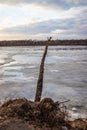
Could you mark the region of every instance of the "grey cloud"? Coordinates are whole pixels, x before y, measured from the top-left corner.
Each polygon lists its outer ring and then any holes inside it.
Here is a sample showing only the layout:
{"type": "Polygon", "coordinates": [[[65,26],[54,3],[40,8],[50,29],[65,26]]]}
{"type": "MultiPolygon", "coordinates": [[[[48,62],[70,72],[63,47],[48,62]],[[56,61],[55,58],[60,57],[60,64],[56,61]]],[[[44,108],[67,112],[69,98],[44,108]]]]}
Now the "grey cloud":
{"type": "Polygon", "coordinates": [[[75,21],[75,19],[67,19],[69,20],[65,19],[61,20],[57,19],[53,20],[51,20],[39,22],[27,25],[19,26],[15,27],[7,28],[1,31],[4,31],[2,32],[13,33],[17,33],[28,34],[32,35],[30,34],[34,35],[32,34],[37,34],[44,33],[42,34],[49,33],[50,33],[55,30],[59,29],[68,30],[69,28],[73,28],[75,21]]]}
{"type": "Polygon", "coordinates": [[[23,26],[25,25],[22,26],[10,28],[8,28],[2,31],[4,31],[10,33],[17,33],[15,32],[19,33],[32,34],[43,33],[47,33],[52,31],[52,30],[57,28],[57,22],[52,20],[48,21],[47,21],[35,23],[27,25],[23,26]],[[55,25],[52,24],[55,22],[55,25]]]}
{"type": "Polygon", "coordinates": [[[36,4],[43,6],[57,7],[60,8],[58,7],[63,8],[67,8],[65,9],[75,6],[82,5],[86,5],[87,4],[87,0],[78,0],[78,2],[76,5],[75,0],[0,0],[0,3],[3,4],[10,4],[8,5],[21,4],[21,3],[24,4],[22,3],[31,4],[33,3],[36,4]]]}
{"type": "Polygon", "coordinates": [[[2,33],[6,33],[10,35],[11,34],[15,34],[13,35],[17,34],[28,35],[41,34],[45,35],[46,34],[52,34],[52,32],[55,32],[57,30],[61,30],[65,31],[60,34],[63,36],[67,36],[65,37],[71,36],[72,39],[72,36],[76,35],[79,36],[80,39],[80,35],[82,37],[86,37],[87,35],[87,17],[86,19],[87,14],[87,10],[84,6],[84,8],[82,8],[82,12],[80,14],[76,15],[76,17],[65,19],[56,19],[52,20],[51,18],[51,20],[39,22],[31,24],[24,25],[8,28],[4,29],[0,31],[1,35],[2,33]]]}
{"type": "Polygon", "coordinates": [[[13,34],[17,33],[18,34],[30,35],[39,34],[45,34],[50,33],[50,35],[53,31],[58,30],[64,30],[64,33],[61,34],[65,35],[64,34],[68,35],[73,34],[84,35],[82,34],[87,35],[87,31],[86,30],[87,26],[87,22],[86,22],[83,24],[82,25],[83,19],[86,21],[86,18],[85,17],[81,19],[80,18],[80,23],[79,21],[79,17],[76,18],[69,19],[67,20],[68,19],[62,20],[60,20],[58,19],[45,21],[31,24],[29,25],[21,26],[10,28],[5,29],[1,32],[5,32],[9,34],[10,34],[14,33],[13,34]]]}

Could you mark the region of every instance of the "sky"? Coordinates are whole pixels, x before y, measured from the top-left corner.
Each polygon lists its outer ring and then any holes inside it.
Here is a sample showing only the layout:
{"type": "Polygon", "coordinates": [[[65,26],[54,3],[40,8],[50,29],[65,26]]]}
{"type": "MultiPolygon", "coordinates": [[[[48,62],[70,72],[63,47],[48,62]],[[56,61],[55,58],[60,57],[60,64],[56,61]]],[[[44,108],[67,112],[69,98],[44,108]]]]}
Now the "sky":
{"type": "Polygon", "coordinates": [[[54,40],[55,39],[87,39],[87,0],[0,0],[0,40],[26,40],[31,39],[36,40],[34,39],[41,40],[47,39],[47,37],[52,36],[54,40]]]}

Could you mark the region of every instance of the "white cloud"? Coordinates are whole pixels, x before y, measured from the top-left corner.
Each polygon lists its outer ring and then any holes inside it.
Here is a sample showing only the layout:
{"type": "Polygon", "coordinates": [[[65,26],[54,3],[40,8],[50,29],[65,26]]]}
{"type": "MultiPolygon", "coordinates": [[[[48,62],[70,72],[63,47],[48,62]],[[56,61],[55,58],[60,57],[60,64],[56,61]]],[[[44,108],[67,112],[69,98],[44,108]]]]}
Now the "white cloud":
{"type": "Polygon", "coordinates": [[[8,28],[14,26],[12,27],[22,25],[29,24],[37,22],[40,22],[46,20],[52,19],[56,19],[58,16],[59,15],[60,17],[60,11],[58,12],[52,9],[48,10],[45,9],[40,7],[40,8],[35,5],[31,5],[33,4],[29,5],[21,5],[16,7],[14,6],[4,5],[0,7],[0,29],[8,28]]]}
{"type": "Polygon", "coordinates": [[[58,29],[54,30],[50,33],[55,34],[59,34],[64,32],[66,30],[61,29],[58,29]]]}
{"type": "Polygon", "coordinates": [[[43,0],[31,0],[33,1],[27,0],[4,0],[0,0],[0,3],[4,3],[0,5],[0,39],[23,39],[33,38],[37,38],[46,37],[51,34],[56,37],[56,33],[60,33],[62,36],[66,36],[68,39],[68,35],[74,34],[72,37],[77,36],[81,36],[85,37],[85,32],[87,35],[85,28],[86,28],[87,18],[86,19],[87,13],[87,7],[85,4],[83,7],[83,4],[81,5],[78,3],[84,3],[81,1],[83,0],[72,0],[74,1],[68,0],[47,0],[41,1],[43,0]],[[63,8],[63,10],[59,10],[62,8],[63,8]],[[27,4],[24,4],[22,3],[26,3],[27,4]],[[21,4],[17,4],[20,3],[21,3],[21,4]],[[50,8],[47,7],[49,6],[50,8]],[[83,25],[84,23],[84,27],[83,25]]]}

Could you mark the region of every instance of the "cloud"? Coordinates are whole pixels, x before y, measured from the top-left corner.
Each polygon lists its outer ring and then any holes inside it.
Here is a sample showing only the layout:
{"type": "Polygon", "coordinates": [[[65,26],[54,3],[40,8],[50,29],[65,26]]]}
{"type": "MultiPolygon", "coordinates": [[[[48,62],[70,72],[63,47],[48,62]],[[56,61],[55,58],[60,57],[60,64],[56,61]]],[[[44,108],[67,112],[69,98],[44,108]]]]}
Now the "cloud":
{"type": "Polygon", "coordinates": [[[48,35],[52,35],[54,37],[58,36],[60,38],[64,38],[65,36],[66,40],[68,38],[79,38],[77,39],[82,38],[86,38],[87,34],[87,29],[86,31],[87,26],[86,17],[81,14],[81,16],[71,18],[67,20],[68,19],[57,19],[45,21],[33,23],[31,24],[20,26],[15,27],[7,28],[3,30],[2,29],[2,33],[6,33],[10,35],[11,33],[11,35],[15,35],[16,33],[22,35],[24,35],[27,39],[27,36],[40,36],[44,37],[44,36],[46,37],[48,35]]]}
{"type": "Polygon", "coordinates": [[[76,6],[81,5],[87,5],[87,0],[0,0],[0,4],[16,5],[21,4],[34,4],[38,6],[48,7],[52,7],[60,9],[67,9],[73,7],[71,6],[75,6],[78,5],[76,6]]]}
{"type": "Polygon", "coordinates": [[[32,38],[36,38],[47,37],[47,35],[51,35],[55,37],[57,37],[59,33],[59,37],[62,38],[85,38],[87,35],[87,30],[86,32],[87,24],[87,17],[86,19],[87,13],[87,8],[86,3],[87,5],[87,0],[81,1],[83,0],[43,0],[45,1],[39,0],[0,0],[1,7],[0,10],[1,14],[0,12],[1,20],[0,19],[1,24],[0,27],[2,27],[0,31],[0,40],[2,36],[3,37],[6,37],[6,39],[10,38],[11,39],[26,39],[30,37],[32,38]],[[46,10],[41,7],[47,7],[46,10]],[[57,9],[62,9],[62,11],[60,11],[57,9]],[[16,6],[12,6],[10,5],[18,5],[16,6]],[[51,7],[49,11],[48,7],[51,7]],[[57,10],[55,10],[56,7],[57,10]],[[20,3],[20,7],[19,5],[20,3]]]}
{"type": "Polygon", "coordinates": [[[37,20],[37,18],[35,22],[35,19],[30,19],[30,21],[25,23],[26,24],[10,27],[9,27],[1,30],[9,33],[14,33],[18,32],[19,33],[32,34],[43,33],[47,33],[51,32],[55,30],[64,29],[71,28],[77,26],[77,27],[80,26],[82,27],[83,23],[84,25],[87,24],[87,18],[85,17],[87,14],[87,10],[86,6],[82,7],[84,6],[80,7],[76,7],[72,8],[67,11],[65,11],[61,13],[56,18],[50,19],[49,17],[49,20],[37,20]]]}

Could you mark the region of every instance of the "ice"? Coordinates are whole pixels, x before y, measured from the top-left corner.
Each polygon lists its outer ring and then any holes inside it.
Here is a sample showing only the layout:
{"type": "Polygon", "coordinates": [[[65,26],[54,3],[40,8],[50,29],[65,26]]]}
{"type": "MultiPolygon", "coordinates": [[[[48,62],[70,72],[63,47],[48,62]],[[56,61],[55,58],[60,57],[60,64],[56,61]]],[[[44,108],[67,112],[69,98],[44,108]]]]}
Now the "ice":
{"type": "MultiPolygon", "coordinates": [[[[79,112],[80,113],[86,110],[87,110],[87,59],[87,46],[54,46],[50,47],[49,47],[45,63],[44,83],[42,97],[50,97],[57,101],[59,100],[62,101],[69,99],[70,99],[69,105],[68,103],[69,108],[73,108],[77,109],[77,113],[76,113],[71,109],[73,115],[75,116],[79,116],[79,112]],[[80,112],[79,109],[75,107],[77,106],[77,105],[80,106],[80,112]]],[[[34,100],[35,93],[36,89],[39,72],[40,62],[43,54],[44,48],[44,47],[40,46],[42,47],[1,47],[0,50],[0,100],[4,100],[6,98],[23,97],[34,100]]]]}

